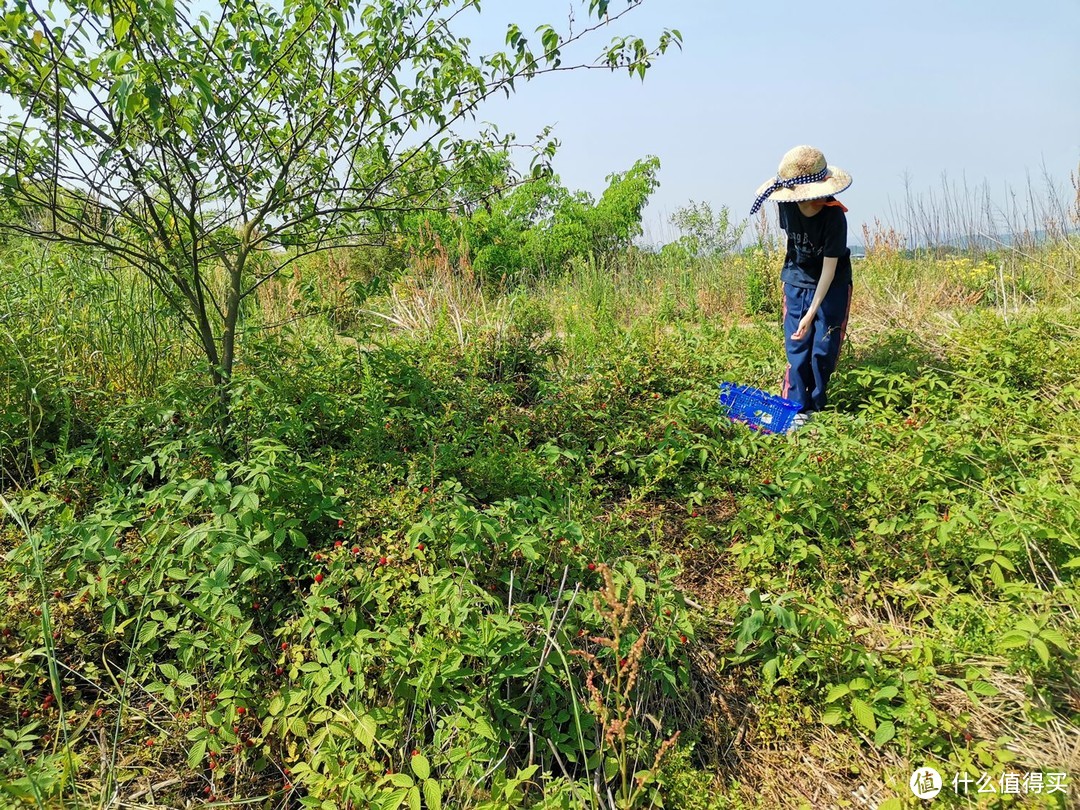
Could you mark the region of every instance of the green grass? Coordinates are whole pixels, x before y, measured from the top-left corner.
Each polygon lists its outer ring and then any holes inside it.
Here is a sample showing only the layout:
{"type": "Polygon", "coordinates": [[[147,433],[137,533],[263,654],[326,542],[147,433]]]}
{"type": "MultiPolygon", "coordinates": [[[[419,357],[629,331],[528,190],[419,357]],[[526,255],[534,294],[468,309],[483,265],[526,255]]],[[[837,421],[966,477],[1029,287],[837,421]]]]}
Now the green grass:
{"type": "MultiPolygon", "coordinates": [[[[685,266],[633,253],[612,273],[584,263],[565,276],[508,296],[478,292],[448,272],[398,281],[393,294],[265,330],[317,305],[317,276],[252,310],[235,389],[229,453],[222,450],[205,378],[167,311],[123,271],[97,267],[88,258],[11,245],[0,282],[0,397],[5,615],[0,622],[0,791],[30,806],[103,806],[113,794],[171,807],[206,799],[263,806],[607,807],[611,797],[636,806],[723,808],[820,806],[821,797],[862,795],[884,808],[915,806],[906,782],[914,767],[932,763],[943,773],[1072,772],[1080,727],[1076,571],[1080,566],[1080,323],[1068,288],[1076,276],[1076,243],[1056,243],[1035,254],[956,260],[883,252],[857,265],[851,339],[832,387],[832,409],[791,437],[757,436],[717,415],[717,383],[728,379],[775,389],[784,364],[768,252],[685,266]],[[24,313],[48,312],[40,328],[24,313]]],[[[1022,796],[1029,806],[1068,807],[1062,793],[1022,796]]],[[[942,806],[968,806],[947,788],[942,806]]]]}

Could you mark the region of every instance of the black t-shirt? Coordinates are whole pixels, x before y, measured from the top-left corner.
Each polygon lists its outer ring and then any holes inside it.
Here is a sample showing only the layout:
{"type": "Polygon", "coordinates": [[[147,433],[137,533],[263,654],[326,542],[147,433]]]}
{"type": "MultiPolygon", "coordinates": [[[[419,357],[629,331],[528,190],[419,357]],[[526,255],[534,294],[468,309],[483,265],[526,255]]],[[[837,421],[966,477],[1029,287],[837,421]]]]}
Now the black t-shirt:
{"type": "Polygon", "coordinates": [[[850,256],[850,251],[847,245],[847,222],[843,209],[836,206],[826,206],[812,218],[804,216],[795,202],[779,202],[779,224],[787,235],[787,250],[781,277],[783,282],[797,287],[813,289],[817,286],[825,257],[836,257],[838,261],[833,284],[850,284],[852,279],[850,256]]]}

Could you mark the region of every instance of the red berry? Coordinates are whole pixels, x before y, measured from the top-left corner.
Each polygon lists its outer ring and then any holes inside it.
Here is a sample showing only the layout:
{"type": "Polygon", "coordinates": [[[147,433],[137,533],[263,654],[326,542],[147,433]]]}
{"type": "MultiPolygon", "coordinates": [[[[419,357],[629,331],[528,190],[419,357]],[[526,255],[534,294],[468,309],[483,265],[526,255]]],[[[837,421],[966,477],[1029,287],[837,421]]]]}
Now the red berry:
{"type": "Polygon", "coordinates": [[[343,545],[343,541],[339,540],[336,540],[334,544],[335,549],[341,548],[343,545]]]}
{"type": "Polygon", "coordinates": [[[422,489],[423,494],[424,493],[428,493],[429,492],[429,488],[428,486],[424,486],[422,489]]]}
{"type": "Polygon", "coordinates": [[[211,759],[209,763],[208,764],[209,769],[213,770],[217,768],[217,764],[218,764],[216,761],[211,759]]]}
{"type": "Polygon", "coordinates": [[[762,485],[769,486],[771,483],[771,479],[767,478],[762,481],[762,485]]]}
{"type": "Polygon", "coordinates": [[[426,547],[424,543],[419,543],[417,547],[418,551],[424,551],[426,547]]]}
{"type": "Polygon", "coordinates": [[[412,752],[412,756],[417,756],[420,754],[419,750],[415,749],[413,749],[412,752]]]}
{"type": "Polygon", "coordinates": [[[287,782],[284,785],[284,790],[287,791],[291,791],[292,787],[291,783],[287,782]]]}
{"type": "Polygon", "coordinates": [[[153,738],[149,738],[146,742],[146,746],[149,747],[153,747],[154,743],[155,742],[153,738]]]}
{"type": "Polygon", "coordinates": [[[252,605],[253,610],[257,610],[256,611],[260,609],[260,603],[258,602],[253,602],[252,605]]]}
{"type": "Polygon", "coordinates": [[[287,650],[289,646],[287,642],[282,642],[281,647],[282,650],[287,650]]]}
{"type": "Polygon", "coordinates": [[[275,668],[275,674],[279,676],[283,675],[284,671],[282,667],[279,666],[275,668]]]}
{"type": "Polygon", "coordinates": [[[681,633],[680,638],[680,642],[685,644],[687,641],[687,636],[681,633]]]}
{"type": "Polygon", "coordinates": [[[358,546],[354,546],[353,548],[352,546],[351,552],[353,555],[357,555],[360,553],[360,549],[358,546]]]}
{"type": "Polygon", "coordinates": [[[21,717],[25,719],[29,717],[31,713],[30,712],[30,711],[24,709],[21,713],[21,717]]]}
{"type": "Polygon", "coordinates": [[[321,561],[322,557],[321,553],[315,553],[314,558],[317,561],[321,561]]]}
{"type": "Polygon", "coordinates": [[[96,709],[95,714],[94,712],[95,717],[100,718],[103,714],[103,708],[100,707],[96,709]]]}
{"type": "Polygon", "coordinates": [[[698,513],[697,511],[693,511],[691,515],[692,518],[696,518],[698,517],[698,513]]]}
{"type": "Polygon", "coordinates": [[[216,701],[217,697],[217,693],[215,692],[211,692],[208,698],[212,701],[216,701]]]}
{"type": "Polygon", "coordinates": [[[343,527],[345,522],[343,519],[338,519],[337,524],[338,528],[342,528],[343,527]]]}
{"type": "Polygon", "coordinates": [[[592,562],[590,562],[587,567],[589,571],[595,571],[596,569],[596,564],[592,562]]]}
{"type": "Polygon", "coordinates": [[[323,574],[319,573],[315,575],[314,579],[316,583],[320,583],[324,580],[323,574]]]}
{"type": "Polygon", "coordinates": [[[242,715],[246,713],[246,708],[242,706],[238,706],[236,710],[238,715],[242,715]]]}
{"type": "Polygon", "coordinates": [[[379,560],[379,565],[382,566],[386,566],[388,563],[388,558],[384,556],[382,556],[379,560]]]}

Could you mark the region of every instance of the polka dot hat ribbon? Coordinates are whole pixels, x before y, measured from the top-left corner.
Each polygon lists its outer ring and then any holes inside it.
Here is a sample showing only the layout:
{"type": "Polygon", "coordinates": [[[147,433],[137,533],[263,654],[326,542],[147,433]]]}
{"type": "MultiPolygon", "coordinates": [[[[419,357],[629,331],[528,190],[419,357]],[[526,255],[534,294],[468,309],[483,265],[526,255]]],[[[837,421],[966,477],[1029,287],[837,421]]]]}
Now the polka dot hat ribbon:
{"type": "Polygon", "coordinates": [[[767,198],[774,192],[781,189],[793,189],[799,185],[823,181],[828,176],[828,166],[819,172],[812,174],[803,175],[788,179],[784,179],[779,177],[760,194],[756,198],[750,212],[751,216],[755,214],[767,198]]]}

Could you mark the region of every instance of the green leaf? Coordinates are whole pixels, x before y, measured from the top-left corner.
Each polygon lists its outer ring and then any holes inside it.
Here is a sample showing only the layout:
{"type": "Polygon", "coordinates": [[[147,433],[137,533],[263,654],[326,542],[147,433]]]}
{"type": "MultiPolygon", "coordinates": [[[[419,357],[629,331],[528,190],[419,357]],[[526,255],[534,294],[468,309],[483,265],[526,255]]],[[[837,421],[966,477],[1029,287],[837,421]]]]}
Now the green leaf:
{"type": "Polygon", "coordinates": [[[993,697],[999,695],[1001,691],[987,681],[977,680],[971,684],[972,691],[979,695],[989,697],[993,697]]]}
{"type": "Polygon", "coordinates": [[[200,72],[196,71],[191,74],[192,80],[196,85],[201,95],[208,104],[213,104],[214,98],[212,87],[205,77],[200,72]]]}
{"type": "Polygon", "coordinates": [[[415,785],[409,789],[407,799],[410,810],[421,810],[421,797],[420,788],[415,785]]]}
{"type": "Polygon", "coordinates": [[[1045,642],[1038,638],[1031,638],[1031,645],[1035,650],[1044,665],[1048,665],[1050,657],[1049,650],[1045,642]]]}
{"type": "Polygon", "coordinates": [[[1000,588],[1004,587],[1005,581],[1002,571],[996,562],[991,564],[989,573],[991,581],[998,587],[1000,588]]]}
{"type": "Polygon", "coordinates": [[[1034,620],[1029,617],[1023,617],[1017,624],[1015,629],[1030,635],[1034,635],[1040,632],[1040,627],[1034,620]]]}
{"type": "Polygon", "coordinates": [[[1000,649],[1009,649],[1028,645],[1029,636],[1019,631],[1014,630],[1003,635],[998,641],[998,645],[1000,649]]]}
{"type": "Polygon", "coordinates": [[[1051,628],[1046,628],[1040,632],[1040,636],[1043,640],[1052,644],[1061,650],[1066,653],[1071,653],[1067,640],[1063,634],[1058,631],[1051,628]]]}
{"type": "Polygon", "coordinates": [[[893,721],[884,721],[879,725],[874,737],[875,744],[879,747],[883,746],[895,737],[896,731],[893,721]]]}
{"type": "Polygon", "coordinates": [[[294,717],[289,720],[288,729],[294,735],[300,738],[305,738],[308,733],[307,726],[303,719],[299,717],[294,717]]]}
{"type": "Polygon", "coordinates": [[[394,786],[407,789],[414,787],[414,780],[407,774],[398,772],[390,776],[390,781],[394,786]]]}
{"type": "Polygon", "coordinates": [[[890,685],[882,688],[874,695],[873,700],[874,703],[891,700],[899,694],[899,691],[897,687],[890,685]]]}
{"type": "Polygon", "coordinates": [[[188,752],[187,759],[187,763],[190,768],[196,768],[201,764],[205,756],[207,748],[207,744],[206,739],[200,739],[192,745],[188,752]]]}
{"type": "Polygon", "coordinates": [[[427,780],[430,776],[430,766],[426,757],[422,754],[417,754],[411,757],[411,768],[415,776],[421,780],[427,780]]]}
{"type": "Polygon", "coordinates": [[[904,810],[904,805],[902,800],[897,797],[892,797],[879,804],[876,810],[904,810]]]}
{"type": "Polygon", "coordinates": [[[438,782],[433,779],[426,779],[423,784],[424,802],[429,810],[441,810],[442,804],[442,791],[438,782]]]}
{"type": "Polygon", "coordinates": [[[118,42],[124,38],[130,28],[131,20],[129,17],[118,17],[114,19],[112,28],[114,37],[118,42]]]}
{"type": "Polygon", "coordinates": [[[833,706],[821,715],[821,722],[827,725],[836,725],[842,722],[843,718],[843,712],[841,708],[837,706],[833,706]]]}
{"type": "Polygon", "coordinates": [[[377,729],[377,724],[373,717],[369,715],[365,715],[360,717],[354,728],[354,734],[357,740],[366,748],[370,750],[373,746],[377,729]]]}
{"type": "Polygon", "coordinates": [[[840,684],[831,687],[826,698],[826,703],[832,703],[850,693],[850,687],[846,684],[840,684]]]}
{"type": "Polygon", "coordinates": [[[767,683],[773,683],[777,678],[780,660],[779,657],[773,657],[766,662],[763,668],[763,675],[767,683]]]}
{"type": "Polygon", "coordinates": [[[876,731],[877,727],[876,719],[873,711],[869,705],[864,701],[858,698],[854,698],[851,703],[851,709],[856,721],[865,728],[872,732],[876,731]]]}

